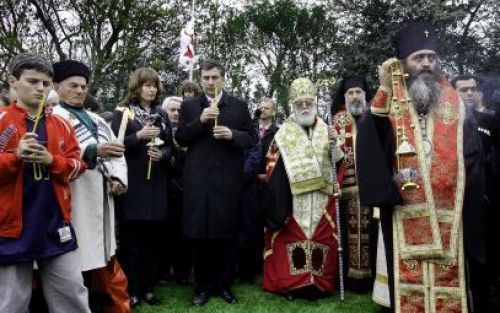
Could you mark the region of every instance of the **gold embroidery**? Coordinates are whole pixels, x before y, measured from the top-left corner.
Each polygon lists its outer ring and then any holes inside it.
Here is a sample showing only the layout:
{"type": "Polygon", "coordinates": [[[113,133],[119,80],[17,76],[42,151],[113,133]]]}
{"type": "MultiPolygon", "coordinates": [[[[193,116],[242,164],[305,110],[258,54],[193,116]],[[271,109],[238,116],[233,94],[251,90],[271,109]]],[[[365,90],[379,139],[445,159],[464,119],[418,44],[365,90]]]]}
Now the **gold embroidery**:
{"type": "Polygon", "coordinates": [[[445,102],[445,103],[439,105],[436,111],[436,113],[437,117],[443,121],[443,123],[447,124],[448,125],[454,123],[458,118],[458,113],[456,109],[449,102],[445,102]]]}
{"type": "Polygon", "coordinates": [[[313,275],[320,276],[324,276],[324,268],[327,258],[329,246],[307,240],[304,241],[287,244],[287,252],[291,275],[298,275],[311,272],[313,275]]]}

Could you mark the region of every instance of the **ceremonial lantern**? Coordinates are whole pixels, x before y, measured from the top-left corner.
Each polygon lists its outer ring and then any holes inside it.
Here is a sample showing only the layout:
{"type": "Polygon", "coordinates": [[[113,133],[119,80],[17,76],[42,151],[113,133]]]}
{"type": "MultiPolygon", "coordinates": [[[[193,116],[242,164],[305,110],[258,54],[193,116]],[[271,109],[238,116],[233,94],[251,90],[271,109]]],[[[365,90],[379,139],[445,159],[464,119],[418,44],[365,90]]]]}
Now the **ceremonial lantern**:
{"type": "Polygon", "coordinates": [[[419,172],[418,169],[409,167],[402,168],[404,158],[409,158],[416,157],[416,151],[414,146],[409,142],[405,127],[404,125],[400,124],[400,121],[403,117],[404,110],[407,110],[410,105],[412,100],[408,96],[406,81],[408,74],[404,73],[402,63],[399,61],[394,61],[389,67],[391,73],[392,87],[391,113],[394,115],[396,122],[396,147],[397,145],[396,155],[397,171],[394,178],[403,191],[408,190],[412,190],[420,187],[416,182],[419,176],[419,172]]]}

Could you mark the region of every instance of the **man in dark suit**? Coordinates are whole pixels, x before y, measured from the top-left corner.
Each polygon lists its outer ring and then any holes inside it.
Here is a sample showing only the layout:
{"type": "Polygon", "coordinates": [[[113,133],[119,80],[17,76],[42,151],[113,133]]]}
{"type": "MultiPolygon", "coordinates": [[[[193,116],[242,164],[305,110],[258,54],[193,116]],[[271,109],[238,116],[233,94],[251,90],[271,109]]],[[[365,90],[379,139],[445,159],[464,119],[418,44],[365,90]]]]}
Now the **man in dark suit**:
{"type": "MultiPolygon", "coordinates": [[[[496,225],[500,217],[500,198],[498,194],[498,187],[500,183],[500,156],[499,133],[499,114],[486,106],[483,100],[483,94],[480,81],[477,77],[469,74],[455,76],[451,82],[453,86],[457,91],[459,95],[470,111],[470,117],[474,119],[483,147],[483,154],[485,170],[486,188],[485,192],[486,220],[484,227],[486,231],[486,262],[485,267],[482,267],[483,273],[483,277],[488,280],[488,283],[493,286],[500,272],[497,267],[500,263],[500,254],[497,248],[500,231],[496,225]]],[[[490,294],[490,299],[498,295],[490,294]]]]}
{"type": "Polygon", "coordinates": [[[196,306],[204,305],[211,295],[219,295],[228,303],[236,303],[236,299],[230,289],[231,278],[234,255],[234,240],[239,231],[240,213],[239,208],[243,185],[244,149],[251,147],[257,143],[257,135],[252,126],[252,121],[246,103],[230,95],[223,89],[225,80],[225,68],[216,60],[206,60],[201,66],[201,83],[204,93],[198,97],[185,100],[182,105],[178,127],[175,137],[179,145],[187,147],[187,151],[184,170],[184,210],[183,229],[186,236],[192,239],[193,261],[195,284],[195,295],[192,303],[196,306]]]}

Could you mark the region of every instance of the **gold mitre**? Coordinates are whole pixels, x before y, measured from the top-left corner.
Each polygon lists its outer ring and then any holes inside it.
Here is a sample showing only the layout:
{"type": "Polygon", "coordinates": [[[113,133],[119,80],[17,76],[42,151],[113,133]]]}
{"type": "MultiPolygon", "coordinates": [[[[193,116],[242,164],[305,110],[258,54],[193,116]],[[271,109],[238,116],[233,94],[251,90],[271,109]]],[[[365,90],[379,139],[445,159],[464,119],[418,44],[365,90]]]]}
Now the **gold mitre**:
{"type": "Polygon", "coordinates": [[[316,101],[316,86],[312,82],[312,81],[307,78],[297,78],[291,83],[289,93],[289,98],[291,103],[294,103],[298,101],[307,100],[311,100],[316,101]]]}

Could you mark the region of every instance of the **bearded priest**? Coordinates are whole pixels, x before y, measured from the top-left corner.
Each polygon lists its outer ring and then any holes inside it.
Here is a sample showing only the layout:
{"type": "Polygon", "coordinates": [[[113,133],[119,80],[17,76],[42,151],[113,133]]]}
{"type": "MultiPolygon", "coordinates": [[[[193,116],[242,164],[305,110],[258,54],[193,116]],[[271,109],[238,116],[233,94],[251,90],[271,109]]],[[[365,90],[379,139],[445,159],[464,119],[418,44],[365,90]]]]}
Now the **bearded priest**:
{"type": "Polygon", "coordinates": [[[487,312],[484,307],[487,291],[483,290],[484,242],[484,172],[481,141],[473,120],[468,116],[466,108],[440,70],[437,52],[438,36],[433,26],[424,22],[410,22],[399,31],[395,38],[396,58],[387,60],[379,68],[380,86],[371,105],[371,111],[358,121],[357,153],[358,179],[361,203],[368,206],[380,207],[383,241],[386,253],[381,253],[376,257],[385,257],[388,271],[390,292],[381,292],[376,285],[374,292],[391,296],[387,302],[395,312],[466,312],[474,307],[473,312],[487,312]]]}
{"type": "Polygon", "coordinates": [[[370,92],[365,78],[357,75],[345,75],[342,80],[331,105],[332,117],[332,126],[329,126],[329,136],[342,151],[342,159],[338,162],[339,172],[342,176],[342,194],[339,203],[340,220],[341,226],[344,263],[344,275],[346,279],[347,289],[360,293],[365,293],[372,290],[373,285],[372,272],[372,264],[375,258],[377,220],[372,221],[373,212],[372,208],[360,205],[356,171],[356,156],[355,145],[357,137],[357,129],[356,124],[358,119],[367,109],[367,104],[370,99],[370,92]]]}
{"type": "Polygon", "coordinates": [[[313,299],[325,296],[335,291],[338,269],[338,231],[335,221],[335,200],[333,196],[334,185],[338,185],[332,168],[327,125],[317,116],[316,87],[310,80],[305,78],[298,78],[292,82],[289,93],[292,113],[276,134],[267,154],[267,173],[269,182],[264,201],[263,210],[266,220],[263,288],[267,291],[285,294],[290,300],[298,296],[313,299]]]}

